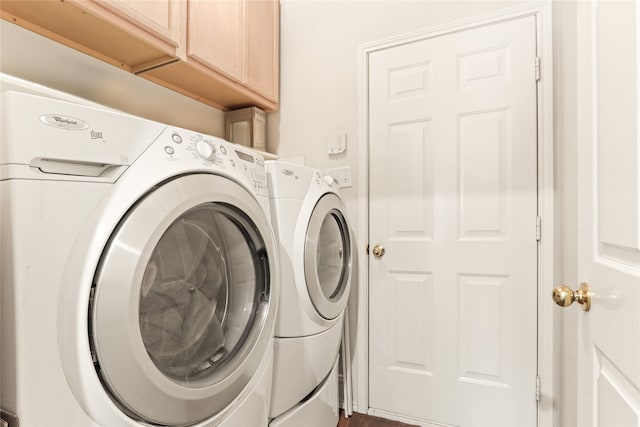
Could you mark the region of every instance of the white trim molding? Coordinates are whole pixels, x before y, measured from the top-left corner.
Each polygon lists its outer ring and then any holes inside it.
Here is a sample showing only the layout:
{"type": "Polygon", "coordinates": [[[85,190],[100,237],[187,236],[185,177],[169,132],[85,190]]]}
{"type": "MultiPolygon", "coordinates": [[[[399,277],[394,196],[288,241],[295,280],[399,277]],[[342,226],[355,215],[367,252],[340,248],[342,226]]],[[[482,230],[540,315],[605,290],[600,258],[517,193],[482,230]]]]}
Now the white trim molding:
{"type": "MultiPolygon", "coordinates": [[[[551,0],[543,0],[505,9],[452,23],[364,44],[359,47],[358,60],[359,87],[358,92],[359,135],[358,160],[364,176],[359,185],[358,222],[358,247],[364,250],[369,242],[369,108],[368,87],[369,57],[373,52],[450,33],[528,16],[535,16],[537,28],[537,54],[540,59],[540,80],[538,84],[538,214],[542,219],[541,236],[538,255],[538,375],[540,379],[540,401],[538,407],[538,426],[554,426],[554,364],[555,358],[553,305],[549,296],[554,286],[554,143],[552,16],[551,0]]],[[[383,415],[378,411],[369,409],[368,343],[369,329],[369,295],[368,256],[358,257],[358,317],[356,350],[357,370],[357,379],[354,383],[356,400],[353,404],[356,412],[383,415]]]]}

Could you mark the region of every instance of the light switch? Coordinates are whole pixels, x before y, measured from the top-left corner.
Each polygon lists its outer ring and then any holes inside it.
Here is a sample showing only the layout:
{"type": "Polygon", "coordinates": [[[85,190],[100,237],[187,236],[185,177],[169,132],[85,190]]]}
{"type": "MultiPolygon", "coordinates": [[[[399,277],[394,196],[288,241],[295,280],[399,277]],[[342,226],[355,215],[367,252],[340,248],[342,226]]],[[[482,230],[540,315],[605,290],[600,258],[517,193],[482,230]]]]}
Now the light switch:
{"type": "Polygon", "coordinates": [[[340,154],[346,151],[346,142],[347,136],[346,132],[339,132],[335,134],[328,137],[328,154],[333,155],[340,154]]]}

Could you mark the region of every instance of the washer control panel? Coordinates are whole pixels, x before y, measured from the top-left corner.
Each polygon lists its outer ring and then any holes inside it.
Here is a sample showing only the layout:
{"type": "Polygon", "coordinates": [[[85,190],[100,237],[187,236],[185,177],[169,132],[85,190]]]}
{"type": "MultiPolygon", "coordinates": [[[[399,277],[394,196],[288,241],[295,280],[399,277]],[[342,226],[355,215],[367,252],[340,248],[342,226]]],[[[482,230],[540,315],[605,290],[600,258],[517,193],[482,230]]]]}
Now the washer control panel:
{"type": "Polygon", "coordinates": [[[257,154],[250,149],[239,145],[229,143],[238,158],[240,163],[239,167],[245,174],[248,180],[253,187],[258,196],[268,196],[267,173],[263,157],[257,154]]]}
{"type": "Polygon", "coordinates": [[[232,172],[239,172],[244,178],[245,182],[249,184],[258,196],[268,196],[267,173],[263,157],[247,147],[237,145],[216,137],[199,134],[184,129],[168,127],[168,135],[162,144],[163,156],[167,161],[188,161],[197,162],[199,167],[210,168],[216,166],[232,172]]]}

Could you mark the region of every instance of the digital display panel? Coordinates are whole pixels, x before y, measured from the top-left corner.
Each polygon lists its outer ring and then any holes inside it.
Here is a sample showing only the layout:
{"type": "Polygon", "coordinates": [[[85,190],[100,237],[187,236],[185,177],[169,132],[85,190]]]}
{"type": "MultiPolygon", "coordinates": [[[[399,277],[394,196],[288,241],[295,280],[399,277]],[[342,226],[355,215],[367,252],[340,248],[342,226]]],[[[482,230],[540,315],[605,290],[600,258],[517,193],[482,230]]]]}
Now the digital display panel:
{"type": "Polygon", "coordinates": [[[253,163],[255,162],[254,157],[250,155],[236,150],[236,153],[240,159],[248,162],[253,163]]]}

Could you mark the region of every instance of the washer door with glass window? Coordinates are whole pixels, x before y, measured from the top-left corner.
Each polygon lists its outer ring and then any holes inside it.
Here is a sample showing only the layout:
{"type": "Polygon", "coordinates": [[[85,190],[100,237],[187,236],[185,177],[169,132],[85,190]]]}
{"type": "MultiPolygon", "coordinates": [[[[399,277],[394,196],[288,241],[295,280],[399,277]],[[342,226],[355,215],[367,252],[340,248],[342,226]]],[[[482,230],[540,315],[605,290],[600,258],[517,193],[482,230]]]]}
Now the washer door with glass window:
{"type": "Polygon", "coordinates": [[[307,229],[304,253],[305,278],[309,296],[314,307],[320,316],[328,320],[335,319],[342,313],[347,302],[350,286],[351,264],[351,238],[344,212],[345,208],[340,198],[332,193],[326,193],[318,201],[312,213],[307,229]]]}
{"type": "Polygon", "coordinates": [[[96,274],[89,313],[90,341],[97,372],[104,387],[121,410],[134,420],[157,425],[190,425],[215,416],[240,394],[254,374],[272,339],[275,313],[277,258],[268,219],[254,197],[239,184],[218,175],[196,174],[177,178],[155,189],[138,202],[121,221],[104,251],[96,274]]]}

